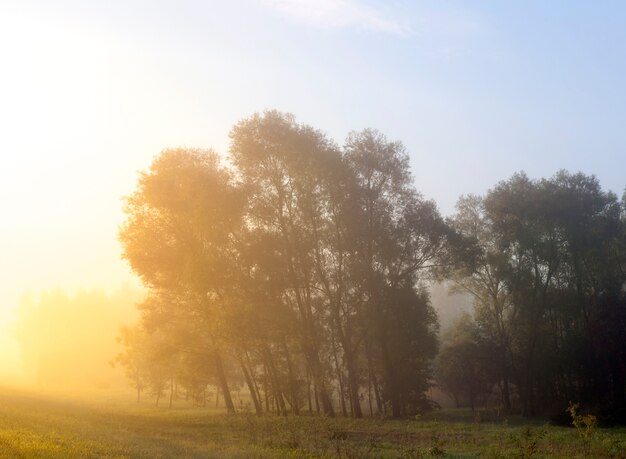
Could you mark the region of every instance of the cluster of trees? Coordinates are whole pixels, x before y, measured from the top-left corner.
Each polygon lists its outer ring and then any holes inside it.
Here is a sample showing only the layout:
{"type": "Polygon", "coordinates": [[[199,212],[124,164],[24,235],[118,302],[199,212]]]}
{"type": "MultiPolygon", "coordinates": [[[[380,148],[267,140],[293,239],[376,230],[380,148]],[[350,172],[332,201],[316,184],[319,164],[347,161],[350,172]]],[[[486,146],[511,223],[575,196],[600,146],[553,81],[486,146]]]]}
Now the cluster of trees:
{"type": "Polygon", "coordinates": [[[595,177],[561,171],[550,179],[532,180],[523,174],[516,174],[510,180],[502,182],[483,196],[466,196],[459,200],[456,214],[449,222],[454,230],[473,241],[473,253],[462,262],[460,258],[449,273],[459,289],[472,295],[475,301],[474,317],[464,317],[446,334],[439,359],[438,373],[440,384],[457,400],[473,405],[497,385],[503,406],[508,409],[517,406],[526,415],[561,412],[570,400],[579,401],[602,412],[625,413],[626,365],[626,193],[621,202],[614,193],[603,192],[595,177]]]}
{"type": "Polygon", "coordinates": [[[437,351],[437,318],[422,280],[444,263],[454,236],[432,202],[422,199],[412,184],[408,156],[402,145],[370,129],[350,135],[341,149],[314,128],[297,123],[291,115],[270,111],[239,122],[232,130],[228,168],[213,151],[185,149],[165,150],[141,176],[135,193],[128,198],[125,208],[127,219],[120,232],[125,257],[150,291],[141,306],[142,324],[122,334],[128,350],[117,359],[125,364],[139,391],[147,385],[157,394],[176,385],[195,397],[212,384],[219,388],[228,411],[235,411],[230,389],[244,383],[257,414],[269,411],[298,413],[304,409],[361,417],[365,409],[397,417],[429,407],[425,392],[432,380],[432,361],[437,351]]]}
{"type": "Polygon", "coordinates": [[[163,151],[141,177],[125,208],[127,219],[119,232],[125,256],[150,292],[140,306],[142,321],[120,335],[127,349],[118,356],[140,393],[147,386],[158,396],[183,389],[187,397],[205,401],[208,386],[217,387],[229,412],[236,411],[231,391],[244,387],[256,412],[299,413],[304,410],[361,417],[364,412],[399,417],[430,408],[426,391],[434,383],[439,324],[426,287],[428,279],[447,279],[475,298],[475,310],[445,334],[436,367],[437,383],[460,403],[474,404],[497,386],[505,409],[521,408],[525,415],[567,400],[603,403],[623,407],[626,382],[626,224],[623,205],[614,194],[603,192],[595,178],[562,172],[549,180],[532,181],[520,173],[482,196],[461,197],[456,215],[445,221],[433,202],[424,200],[412,184],[408,156],[402,145],[371,129],[350,134],[341,148],[312,127],[298,124],[291,115],[272,111],[240,121],[232,130],[228,166],[211,150],[179,149],[163,151]]]}

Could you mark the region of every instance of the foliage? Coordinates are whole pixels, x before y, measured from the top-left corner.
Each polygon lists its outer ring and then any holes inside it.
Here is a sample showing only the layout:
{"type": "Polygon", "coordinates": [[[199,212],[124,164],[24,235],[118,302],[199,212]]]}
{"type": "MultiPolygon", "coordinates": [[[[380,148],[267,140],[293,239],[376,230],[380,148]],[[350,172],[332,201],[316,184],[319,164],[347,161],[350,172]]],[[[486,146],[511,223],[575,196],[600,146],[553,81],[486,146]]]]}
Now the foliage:
{"type": "Polygon", "coordinates": [[[337,400],[344,414],[362,417],[365,394],[371,408],[398,417],[430,408],[424,392],[431,386],[431,363],[437,351],[437,319],[420,281],[443,254],[448,229],[432,203],[422,199],[412,185],[405,148],[373,130],[350,134],[342,150],[312,127],[298,124],[293,116],[272,111],[240,121],[231,132],[230,158],[233,168],[223,167],[213,151],[182,149],[164,151],[140,177],[136,191],[126,200],[127,219],[120,232],[125,257],[151,293],[141,306],[142,326],[150,336],[163,336],[162,344],[173,359],[168,376],[189,386],[195,371],[206,372],[222,392],[229,412],[236,411],[230,395],[232,385],[244,380],[257,414],[270,411],[299,414],[304,404],[333,417],[337,400]],[[184,354],[204,355],[206,364],[190,368],[184,354]]]}
{"type": "Polygon", "coordinates": [[[493,374],[492,368],[493,348],[487,344],[480,342],[479,331],[468,313],[460,316],[450,329],[443,336],[442,348],[437,359],[437,380],[440,387],[452,396],[457,406],[470,406],[472,411],[486,396],[490,395],[498,377],[493,374]]]}
{"type": "Polygon", "coordinates": [[[484,197],[466,196],[459,201],[457,214],[451,221],[453,227],[475,245],[473,249],[458,253],[453,275],[459,288],[472,294],[475,299],[474,319],[479,329],[479,337],[493,348],[490,373],[496,375],[505,408],[510,410],[517,405],[525,415],[559,412],[572,396],[605,413],[610,405],[614,421],[625,413],[626,367],[625,339],[626,335],[626,274],[623,268],[626,257],[626,229],[620,204],[613,193],[602,191],[596,177],[562,171],[550,179],[532,180],[523,174],[517,174],[493,188],[484,197]]]}
{"type": "Polygon", "coordinates": [[[125,207],[127,218],[120,232],[124,255],[150,292],[140,308],[148,353],[143,353],[157,398],[169,380],[170,400],[179,386],[188,394],[206,393],[209,384],[222,394],[228,413],[236,411],[231,391],[244,386],[256,414],[318,412],[333,417],[339,409],[344,416],[363,417],[366,405],[371,415],[399,418],[427,412],[433,404],[426,394],[433,383],[433,363],[438,351],[438,321],[427,290],[428,280],[448,278],[474,298],[474,312],[445,335],[438,361],[438,384],[472,408],[487,394],[497,391],[505,411],[528,415],[560,413],[569,399],[576,398],[607,420],[619,421],[626,409],[626,204],[612,193],[603,191],[595,177],[561,171],[549,179],[534,180],[519,172],[482,195],[461,197],[455,216],[445,221],[434,204],[421,196],[413,183],[405,146],[372,129],[350,133],[341,147],[313,127],[298,123],[293,115],[269,111],[240,121],[231,130],[228,166],[212,150],[172,149],[163,151],[141,176],[125,207]]]}
{"type": "Polygon", "coordinates": [[[567,411],[570,415],[572,419],[572,423],[583,441],[585,457],[588,457],[591,439],[596,431],[597,423],[597,417],[593,415],[589,414],[584,415],[579,413],[579,404],[574,404],[570,402],[567,411]]]}

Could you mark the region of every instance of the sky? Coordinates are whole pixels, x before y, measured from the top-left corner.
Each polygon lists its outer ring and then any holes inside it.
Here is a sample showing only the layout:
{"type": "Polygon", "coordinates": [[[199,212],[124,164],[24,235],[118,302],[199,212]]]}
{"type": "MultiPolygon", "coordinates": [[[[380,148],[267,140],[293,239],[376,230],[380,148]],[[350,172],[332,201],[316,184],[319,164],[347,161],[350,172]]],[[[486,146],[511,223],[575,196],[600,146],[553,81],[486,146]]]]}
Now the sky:
{"type": "Polygon", "coordinates": [[[590,2],[569,0],[510,2],[476,1],[243,0],[239,1],[87,0],[4,0],[0,1],[0,301],[0,366],[19,366],[11,324],[22,295],[59,287],[73,292],[85,287],[112,290],[134,279],[121,257],[116,231],[123,220],[122,197],[133,191],[139,171],[147,168],[153,157],[166,147],[211,147],[226,154],[230,129],[238,120],[269,108],[294,113],[299,121],[316,127],[341,144],[349,131],[372,127],[405,144],[410,156],[416,185],[425,197],[435,199],[443,215],[450,215],[460,194],[481,193],[520,170],[535,178],[551,176],[561,168],[596,175],[605,189],[621,194],[626,184],[626,84],[626,3],[619,1],[590,2]]]}

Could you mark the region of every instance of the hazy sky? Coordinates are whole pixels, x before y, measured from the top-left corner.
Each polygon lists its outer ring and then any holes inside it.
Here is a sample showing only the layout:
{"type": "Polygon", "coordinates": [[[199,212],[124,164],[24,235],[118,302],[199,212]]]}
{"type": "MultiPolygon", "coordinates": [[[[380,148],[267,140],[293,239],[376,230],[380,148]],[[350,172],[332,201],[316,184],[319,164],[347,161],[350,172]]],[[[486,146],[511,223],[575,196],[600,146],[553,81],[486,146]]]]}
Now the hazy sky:
{"type": "MultiPolygon", "coordinates": [[[[270,107],[294,113],[299,120],[319,128],[341,143],[348,131],[372,126],[403,142],[410,153],[417,187],[448,215],[460,193],[480,193],[522,169],[533,177],[550,176],[560,168],[596,174],[603,186],[620,194],[626,184],[626,3],[619,1],[525,1],[521,2],[302,0],[181,1],[65,1],[1,0],[0,5],[0,273],[0,329],[6,329],[12,311],[23,292],[58,286],[72,290],[83,286],[113,289],[131,276],[121,259],[116,234],[122,218],[121,197],[132,190],[137,175],[164,146],[198,146],[227,151],[229,129],[237,120],[270,107]]],[[[5,332],[0,331],[0,342],[6,358],[12,345],[5,332]]]]}

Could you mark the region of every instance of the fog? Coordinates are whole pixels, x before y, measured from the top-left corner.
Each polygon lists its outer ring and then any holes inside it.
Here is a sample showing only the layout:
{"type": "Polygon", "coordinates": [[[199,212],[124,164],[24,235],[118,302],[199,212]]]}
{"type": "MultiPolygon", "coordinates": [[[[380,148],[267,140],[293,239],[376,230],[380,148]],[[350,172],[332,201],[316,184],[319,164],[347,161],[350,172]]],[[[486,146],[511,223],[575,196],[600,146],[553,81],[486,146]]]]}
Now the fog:
{"type": "Polygon", "coordinates": [[[109,389],[126,387],[123,371],[110,363],[122,348],[117,339],[120,327],[135,321],[137,316],[135,304],[142,296],[141,291],[127,285],[111,293],[96,289],[84,290],[72,293],[59,289],[24,295],[16,310],[15,320],[8,326],[8,336],[3,340],[8,344],[4,347],[2,366],[0,370],[0,383],[6,386],[23,387],[40,391],[73,391],[93,389],[109,389]]]}

